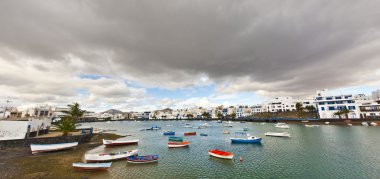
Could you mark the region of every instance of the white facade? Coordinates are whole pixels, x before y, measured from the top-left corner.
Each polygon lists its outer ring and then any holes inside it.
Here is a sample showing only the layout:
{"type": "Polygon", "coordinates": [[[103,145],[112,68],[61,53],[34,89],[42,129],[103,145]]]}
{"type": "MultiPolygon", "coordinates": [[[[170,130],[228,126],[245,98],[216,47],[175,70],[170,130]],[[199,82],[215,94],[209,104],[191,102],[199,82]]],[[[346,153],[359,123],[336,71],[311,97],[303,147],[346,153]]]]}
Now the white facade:
{"type": "MultiPolygon", "coordinates": [[[[353,96],[351,95],[339,95],[337,96],[318,96],[316,97],[316,101],[318,108],[319,117],[322,119],[327,118],[339,118],[339,116],[335,115],[334,113],[344,109],[349,109],[350,113],[348,114],[348,118],[359,118],[360,116],[359,104],[355,101],[353,96]]],[[[343,118],[344,118],[344,116],[340,116],[343,118]]]]}

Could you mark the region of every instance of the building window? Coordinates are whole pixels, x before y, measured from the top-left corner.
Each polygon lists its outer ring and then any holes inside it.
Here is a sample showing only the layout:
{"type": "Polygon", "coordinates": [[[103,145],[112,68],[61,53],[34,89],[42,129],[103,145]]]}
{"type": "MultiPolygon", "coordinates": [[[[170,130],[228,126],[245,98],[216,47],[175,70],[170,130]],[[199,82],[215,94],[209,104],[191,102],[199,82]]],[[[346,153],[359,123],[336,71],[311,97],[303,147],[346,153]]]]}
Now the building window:
{"type": "Polygon", "coordinates": [[[332,100],[332,97],[326,97],[326,100],[332,100]]]}
{"type": "Polygon", "coordinates": [[[327,102],[327,104],[335,104],[335,102],[331,101],[332,102],[327,102]]]}
{"type": "Polygon", "coordinates": [[[343,104],[343,101],[336,101],[336,104],[343,104]]]}
{"type": "Polygon", "coordinates": [[[322,97],[317,97],[316,100],[322,100],[322,97]]]}
{"type": "Polygon", "coordinates": [[[324,111],[325,111],[325,107],[321,107],[321,110],[324,111]]]}
{"type": "Polygon", "coordinates": [[[322,102],[317,103],[320,105],[324,105],[326,103],[322,102]]]}
{"type": "Polygon", "coordinates": [[[335,110],[335,108],[333,107],[329,107],[329,110],[335,110]]]}
{"type": "Polygon", "coordinates": [[[348,106],[348,109],[353,110],[357,109],[354,107],[356,106],[348,106]]]}
{"type": "Polygon", "coordinates": [[[340,97],[335,97],[335,99],[342,99],[342,97],[338,96],[340,97]]]}

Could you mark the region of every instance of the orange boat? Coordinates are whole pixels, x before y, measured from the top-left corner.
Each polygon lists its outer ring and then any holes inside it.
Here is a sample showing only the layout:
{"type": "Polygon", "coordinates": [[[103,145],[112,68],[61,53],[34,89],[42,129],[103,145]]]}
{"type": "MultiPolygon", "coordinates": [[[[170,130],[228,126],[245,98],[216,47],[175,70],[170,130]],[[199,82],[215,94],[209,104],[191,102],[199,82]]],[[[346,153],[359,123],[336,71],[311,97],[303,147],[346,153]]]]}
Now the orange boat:
{"type": "Polygon", "coordinates": [[[213,149],[214,150],[209,150],[209,154],[212,156],[219,158],[226,159],[232,159],[234,155],[232,154],[234,153],[228,152],[227,152],[219,150],[213,149]]]}
{"type": "Polygon", "coordinates": [[[196,135],[196,132],[185,132],[184,134],[185,136],[189,136],[196,135]]]}
{"type": "Polygon", "coordinates": [[[168,147],[171,148],[185,147],[189,146],[189,142],[168,142],[168,147]]]}

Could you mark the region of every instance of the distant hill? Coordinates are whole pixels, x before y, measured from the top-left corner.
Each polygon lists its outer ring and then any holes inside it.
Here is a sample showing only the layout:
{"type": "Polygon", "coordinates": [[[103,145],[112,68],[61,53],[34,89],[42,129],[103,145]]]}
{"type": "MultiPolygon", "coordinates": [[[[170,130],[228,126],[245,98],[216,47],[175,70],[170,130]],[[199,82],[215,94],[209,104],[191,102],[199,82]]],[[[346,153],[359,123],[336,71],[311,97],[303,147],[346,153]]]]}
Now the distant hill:
{"type": "Polygon", "coordinates": [[[110,109],[108,110],[100,113],[104,114],[102,113],[116,114],[123,114],[125,113],[119,110],[114,109],[110,109]]]}

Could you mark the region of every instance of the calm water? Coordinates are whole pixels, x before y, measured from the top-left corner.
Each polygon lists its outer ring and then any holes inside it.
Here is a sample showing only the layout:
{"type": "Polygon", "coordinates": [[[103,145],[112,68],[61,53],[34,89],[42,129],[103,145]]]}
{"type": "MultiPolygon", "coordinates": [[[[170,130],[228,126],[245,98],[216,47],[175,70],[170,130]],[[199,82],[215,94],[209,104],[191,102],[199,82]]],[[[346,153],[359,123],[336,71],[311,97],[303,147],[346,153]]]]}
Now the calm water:
{"type": "Polygon", "coordinates": [[[128,164],[125,160],[113,162],[112,166],[107,173],[94,173],[92,177],[99,178],[182,178],[380,178],[380,142],[379,137],[380,127],[369,127],[355,126],[351,127],[341,126],[321,126],[317,128],[307,128],[300,124],[290,124],[290,129],[277,129],[270,123],[263,125],[259,123],[234,123],[232,128],[226,127],[219,123],[207,122],[213,126],[203,129],[183,128],[185,122],[196,127],[206,122],[204,121],[163,121],[131,122],[124,121],[108,123],[86,123],[82,126],[100,127],[106,129],[117,129],[116,133],[134,135],[127,138],[141,139],[138,145],[108,149],[101,146],[87,152],[91,153],[107,151],[117,151],[128,150],[137,148],[141,155],[160,154],[161,160],[155,164],[128,164]],[[163,136],[163,130],[175,130],[177,136],[183,136],[183,132],[196,131],[198,135],[185,137],[186,141],[190,141],[190,148],[167,149],[168,136],[163,136]],[[231,144],[230,137],[236,136],[233,132],[242,131],[244,127],[248,127],[250,134],[263,137],[262,144],[231,144]],[[216,149],[233,152],[235,155],[233,160],[224,160],[208,156],[208,149],[216,149]],[[263,134],[269,131],[288,131],[292,137],[286,138],[267,137],[263,134]],[[156,126],[161,126],[162,130],[154,131],[140,131],[140,129],[156,126]],[[223,134],[223,130],[229,130],[232,134],[223,134]],[[200,133],[207,133],[209,136],[199,136],[200,133]],[[239,161],[239,157],[244,158],[243,162],[239,161]]]}

